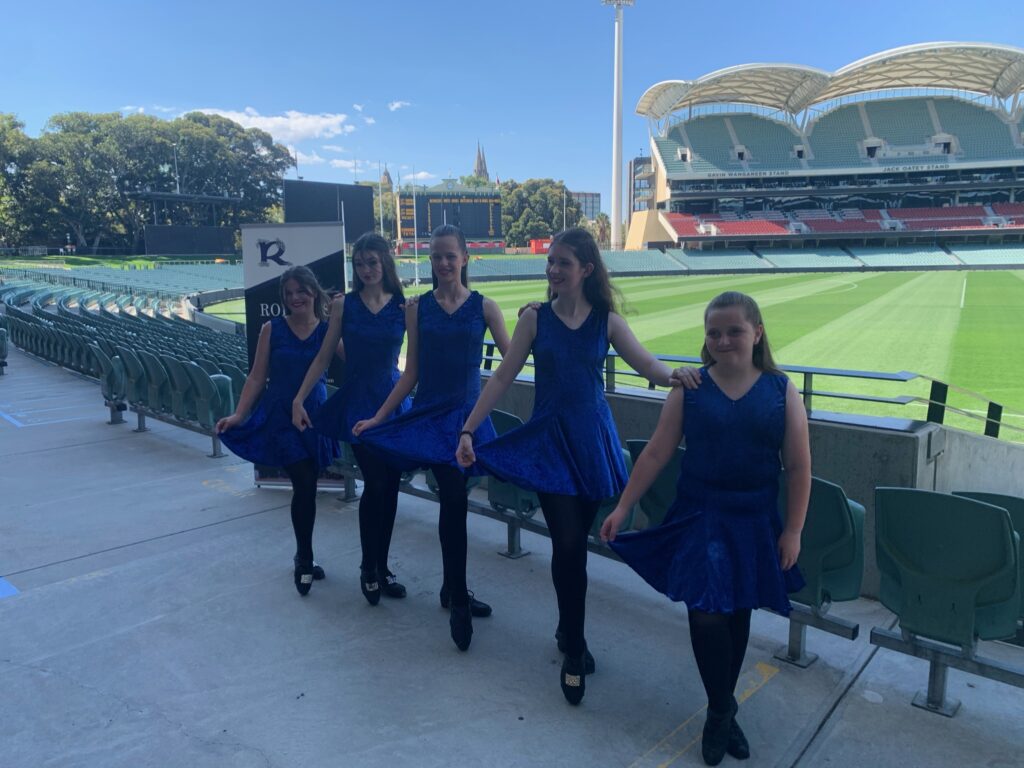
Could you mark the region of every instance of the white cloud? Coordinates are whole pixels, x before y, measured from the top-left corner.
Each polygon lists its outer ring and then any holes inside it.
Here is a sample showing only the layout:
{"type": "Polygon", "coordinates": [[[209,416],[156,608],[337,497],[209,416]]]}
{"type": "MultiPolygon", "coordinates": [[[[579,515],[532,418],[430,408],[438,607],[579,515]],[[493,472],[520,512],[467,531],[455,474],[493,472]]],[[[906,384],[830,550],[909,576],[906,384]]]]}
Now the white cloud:
{"type": "Polygon", "coordinates": [[[407,101],[397,100],[388,103],[387,108],[392,112],[396,111],[400,109],[412,105],[407,101]]]}
{"type": "Polygon", "coordinates": [[[180,112],[179,108],[165,106],[161,105],[152,105],[151,109],[156,112],[163,113],[167,114],[180,112]]]}
{"type": "Polygon", "coordinates": [[[403,175],[402,178],[403,181],[424,181],[438,178],[436,175],[425,171],[420,171],[413,174],[403,175]]]}
{"type": "Polygon", "coordinates": [[[289,147],[292,153],[293,157],[297,157],[300,166],[317,165],[327,162],[326,159],[318,155],[315,151],[311,154],[307,154],[293,147],[289,147]]]}
{"type": "Polygon", "coordinates": [[[326,151],[340,153],[348,151],[343,147],[339,145],[328,144],[326,145],[322,145],[322,149],[326,151]]]}
{"type": "Polygon", "coordinates": [[[246,107],[244,111],[229,110],[217,108],[205,108],[194,110],[205,114],[217,114],[232,120],[247,128],[257,128],[268,132],[278,141],[293,142],[316,138],[328,138],[355,131],[355,126],[346,123],[348,116],[343,113],[323,113],[315,114],[289,110],[280,115],[262,115],[252,107],[246,107]]]}
{"type": "Polygon", "coordinates": [[[364,107],[364,105],[360,104],[353,104],[353,109],[358,112],[362,112],[364,107]]]}
{"type": "Polygon", "coordinates": [[[129,105],[119,107],[119,111],[123,113],[133,113],[142,114],[145,112],[145,108],[143,106],[129,105]]]}
{"type": "Polygon", "coordinates": [[[372,125],[376,123],[376,122],[375,118],[366,116],[363,117],[364,122],[368,125],[372,125]]]}
{"type": "Polygon", "coordinates": [[[347,170],[366,171],[369,167],[369,162],[360,160],[337,159],[330,160],[331,167],[347,170]]]}

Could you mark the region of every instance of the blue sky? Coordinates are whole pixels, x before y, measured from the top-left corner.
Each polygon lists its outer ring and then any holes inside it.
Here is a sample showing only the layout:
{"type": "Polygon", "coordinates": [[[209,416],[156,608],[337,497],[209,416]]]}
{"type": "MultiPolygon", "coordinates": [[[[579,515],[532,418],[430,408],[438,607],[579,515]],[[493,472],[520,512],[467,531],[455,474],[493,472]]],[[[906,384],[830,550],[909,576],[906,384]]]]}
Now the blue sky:
{"type": "MultiPolygon", "coordinates": [[[[5,3],[0,111],[14,112],[36,136],[50,116],[61,111],[139,111],[167,118],[195,109],[210,109],[269,130],[277,140],[298,150],[303,178],[330,181],[376,178],[378,160],[406,181],[415,171],[424,182],[471,173],[477,140],[483,144],[492,178],[551,177],[564,180],[572,190],[601,192],[603,209],[610,209],[613,11],[596,0],[475,0],[336,0],[332,2],[238,2],[222,0],[151,2],[43,2],[5,3]]],[[[835,69],[864,56],[899,45],[942,40],[992,42],[1024,47],[1018,2],[935,3],[906,0],[843,2],[639,0],[625,11],[624,106],[624,157],[648,151],[648,125],[633,109],[646,88],[661,80],[694,78],[722,67],[753,62],[790,62],[835,69]]]]}

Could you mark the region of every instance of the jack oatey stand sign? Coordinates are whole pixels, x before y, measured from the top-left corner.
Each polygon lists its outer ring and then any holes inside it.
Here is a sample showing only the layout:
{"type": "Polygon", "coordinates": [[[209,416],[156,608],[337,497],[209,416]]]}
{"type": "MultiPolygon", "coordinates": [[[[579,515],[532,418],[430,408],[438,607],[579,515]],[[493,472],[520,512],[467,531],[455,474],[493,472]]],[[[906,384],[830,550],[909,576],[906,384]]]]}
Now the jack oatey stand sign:
{"type": "MultiPolygon", "coordinates": [[[[291,266],[304,265],[311,269],[324,289],[330,294],[343,293],[346,289],[344,224],[340,222],[290,224],[241,224],[247,346],[250,370],[260,331],[264,323],[286,313],[281,298],[280,277],[291,266]]],[[[281,468],[256,466],[256,482],[260,485],[288,485],[289,481],[281,468]]],[[[335,357],[328,371],[328,383],[336,387],[342,379],[344,365],[335,357]]],[[[325,486],[342,485],[341,478],[326,472],[320,477],[325,486]]]]}

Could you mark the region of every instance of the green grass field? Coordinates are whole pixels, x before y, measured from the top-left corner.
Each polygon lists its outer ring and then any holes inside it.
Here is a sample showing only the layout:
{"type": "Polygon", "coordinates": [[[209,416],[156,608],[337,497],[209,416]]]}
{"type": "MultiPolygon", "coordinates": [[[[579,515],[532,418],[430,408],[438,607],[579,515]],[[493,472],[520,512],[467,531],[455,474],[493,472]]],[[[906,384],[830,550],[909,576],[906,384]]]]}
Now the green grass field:
{"type": "MultiPolygon", "coordinates": [[[[995,400],[1009,410],[1024,412],[1024,344],[1019,336],[1024,325],[1024,271],[890,272],[843,274],[736,275],[628,278],[615,281],[626,297],[626,318],[639,339],[655,354],[698,355],[703,336],[702,321],[705,304],[720,291],[734,289],[749,293],[759,302],[776,359],[782,364],[893,372],[904,370],[929,376],[995,400]]],[[[920,380],[904,384],[815,377],[815,390],[889,396],[908,395],[927,397],[930,383],[920,380]]],[[[545,284],[540,281],[480,284],[476,287],[500,304],[511,329],[520,304],[544,297],[545,284]]],[[[820,409],[924,419],[926,405],[921,403],[899,406],[821,398],[813,404],[820,409]]],[[[977,412],[985,403],[953,391],[948,401],[955,407],[977,412]]],[[[219,304],[213,312],[241,320],[242,301],[219,304]]],[[[982,425],[952,414],[946,423],[980,433],[982,425]]],[[[1005,416],[1006,423],[1024,427],[1024,417],[1005,416]]],[[[1007,439],[1023,440],[1024,434],[1005,432],[1007,439]]]]}

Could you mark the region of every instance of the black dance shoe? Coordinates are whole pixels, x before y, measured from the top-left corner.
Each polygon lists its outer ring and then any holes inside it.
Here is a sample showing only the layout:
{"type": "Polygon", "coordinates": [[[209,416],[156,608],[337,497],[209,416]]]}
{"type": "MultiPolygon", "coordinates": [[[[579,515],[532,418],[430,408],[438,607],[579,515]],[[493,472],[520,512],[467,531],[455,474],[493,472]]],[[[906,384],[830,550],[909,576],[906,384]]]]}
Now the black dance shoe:
{"type": "MultiPolygon", "coordinates": [[[[488,604],[476,599],[473,592],[468,591],[472,616],[478,618],[485,618],[492,615],[492,607],[488,604]]],[[[440,592],[440,603],[442,608],[449,609],[450,605],[450,598],[449,591],[445,585],[442,585],[440,592]]]]}
{"type": "MultiPolygon", "coordinates": [[[[314,561],[312,566],[313,580],[321,580],[325,579],[325,571],[321,566],[314,561]]],[[[299,559],[297,555],[292,559],[296,568],[299,564],[299,559]]]]}
{"type": "Polygon", "coordinates": [[[297,590],[301,596],[306,596],[310,591],[314,577],[313,564],[311,560],[307,561],[296,559],[294,570],[294,582],[297,590]]]}
{"type": "Polygon", "coordinates": [[[381,591],[379,579],[376,570],[360,569],[360,588],[364,596],[370,605],[375,606],[378,604],[381,596],[381,591]]]}
{"type": "Polygon", "coordinates": [[[584,696],[586,671],[583,657],[572,657],[565,654],[560,672],[560,685],[565,699],[573,706],[579,705],[584,696]]]}
{"type": "Polygon", "coordinates": [[[453,641],[460,651],[465,651],[469,648],[473,632],[472,623],[472,615],[470,602],[468,599],[460,605],[453,602],[450,611],[450,633],[453,641]]]}
{"type": "Polygon", "coordinates": [[[386,569],[381,575],[380,584],[381,590],[383,595],[390,598],[401,599],[407,597],[407,591],[404,585],[398,582],[396,575],[386,569]]]}
{"type": "Polygon", "coordinates": [[[709,707],[707,711],[707,719],[703,728],[701,748],[704,761],[707,765],[716,766],[721,762],[727,751],[732,725],[736,711],[736,707],[734,703],[725,712],[717,713],[709,707]]]}
{"type": "MultiPolygon", "coordinates": [[[[734,714],[731,721],[726,750],[729,755],[738,760],[747,760],[750,756],[750,751],[749,744],[743,732],[738,723],[734,714]]],[[[734,712],[739,708],[734,697],[733,702],[734,712]]]]}
{"type": "MultiPolygon", "coordinates": [[[[590,652],[584,640],[584,662],[585,672],[588,676],[594,674],[596,670],[596,661],[590,652]]],[[[557,647],[560,652],[564,654],[567,652],[564,635],[561,630],[556,630],[555,637],[557,643],[557,647]]]]}

